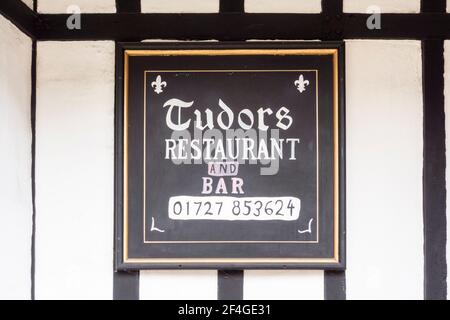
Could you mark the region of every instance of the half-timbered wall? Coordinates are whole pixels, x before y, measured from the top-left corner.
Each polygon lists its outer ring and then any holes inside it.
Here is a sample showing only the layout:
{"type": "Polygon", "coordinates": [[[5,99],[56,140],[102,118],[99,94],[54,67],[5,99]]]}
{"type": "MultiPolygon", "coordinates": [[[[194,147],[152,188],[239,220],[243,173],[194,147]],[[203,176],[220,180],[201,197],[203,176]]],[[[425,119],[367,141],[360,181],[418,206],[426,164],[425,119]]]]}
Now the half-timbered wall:
{"type": "MultiPolygon", "coordinates": [[[[223,296],[227,281],[237,281],[231,295],[248,299],[323,299],[341,289],[327,286],[332,275],[322,271],[246,271],[242,273],[222,273],[215,271],[143,271],[136,275],[116,274],[113,269],[114,185],[114,117],[115,41],[38,41],[32,51],[32,40],[4,18],[0,16],[0,140],[2,148],[0,159],[0,251],[9,264],[0,263],[0,298],[39,299],[107,299],[126,297],[145,299],[216,299],[223,296]],[[36,100],[32,99],[33,84],[36,100]]],[[[425,278],[427,273],[424,247],[428,238],[424,223],[424,198],[427,194],[423,177],[427,164],[424,149],[427,145],[424,106],[429,99],[423,82],[428,80],[423,68],[424,51],[420,40],[352,40],[346,40],[347,208],[347,269],[344,275],[338,275],[338,284],[346,286],[346,299],[422,299],[426,297],[425,278]]],[[[144,13],[213,13],[228,9],[220,0],[141,0],[140,7],[144,13]]],[[[240,10],[251,13],[321,13],[321,0],[282,0],[278,1],[246,0],[240,10]]],[[[113,13],[121,11],[114,0],[40,0],[34,5],[38,13],[65,13],[69,5],[77,4],[82,13],[113,13]]],[[[382,13],[417,13],[421,11],[420,0],[343,0],[343,12],[365,13],[369,5],[378,5],[382,13]]],[[[450,113],[450,41],[445,41],[445,113],[450,113]]],[[[449,145],[450,120],[446,117],[447,149],[449,145]]],[[[33,8],[33,1],[24,1],[33,8]]],[[[152,41],[177,39],[147,39],[152,41]]]]}

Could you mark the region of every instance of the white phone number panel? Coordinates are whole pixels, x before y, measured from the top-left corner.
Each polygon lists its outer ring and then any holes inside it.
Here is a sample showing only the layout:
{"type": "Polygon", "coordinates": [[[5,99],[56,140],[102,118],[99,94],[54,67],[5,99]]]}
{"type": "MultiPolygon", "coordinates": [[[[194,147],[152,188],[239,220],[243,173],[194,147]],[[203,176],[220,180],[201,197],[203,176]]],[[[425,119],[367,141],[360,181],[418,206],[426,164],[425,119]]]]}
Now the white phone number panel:
{"type": "Polygon", "coordinates": [[[301,204],[301,199],[293,197],[249,197],[241,198],[222,196],[207,196],[203,197],[181,196],[177,196],[169,198],[168,210],[169,218],[175,220],[223,220],[234,221],[239,220],[246,221],[250,220],[263,221],[273,220],[292,221],[299,219],[301,204]]]}

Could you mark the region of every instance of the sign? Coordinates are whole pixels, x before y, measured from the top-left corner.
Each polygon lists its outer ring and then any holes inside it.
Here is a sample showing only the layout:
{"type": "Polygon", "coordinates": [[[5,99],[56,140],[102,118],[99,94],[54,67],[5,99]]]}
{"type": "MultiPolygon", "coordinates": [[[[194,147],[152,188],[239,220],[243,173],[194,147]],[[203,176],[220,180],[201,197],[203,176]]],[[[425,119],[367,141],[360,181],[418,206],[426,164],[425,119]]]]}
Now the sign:
{"type": "Polygon", "coordinates": [[[116,124],[116,265],[118,270],[157,268],[305,268],[344,269],[344,148],[343,43],[286,43],[180,44],[127,44],[121,48],[118,61],[116,124]]]}

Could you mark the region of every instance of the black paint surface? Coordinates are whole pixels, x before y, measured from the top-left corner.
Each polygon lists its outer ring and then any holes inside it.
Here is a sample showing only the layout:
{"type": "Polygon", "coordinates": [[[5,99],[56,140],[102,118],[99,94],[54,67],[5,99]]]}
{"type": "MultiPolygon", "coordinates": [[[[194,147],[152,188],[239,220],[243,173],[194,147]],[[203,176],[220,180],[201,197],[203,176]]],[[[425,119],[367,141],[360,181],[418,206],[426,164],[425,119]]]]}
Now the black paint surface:
{"type": "MultiPolygon", "coordinates": [[[[301,236],[296,230],[307,228],[310,218],[317,222],[316,161],[316,89],[315,72],[293,72],[183,72],[151,72],[147,74],[147,191],[146,229],[150,229],[152,216],[166,232],[146,233],[146,241],[282,241],[316,241],[318,231],[313,223],[313,233],[301,236]],[[301,218],[295,222],[285,221],[170,221],[167,215],[167,208],[170,197],[182,195],[191,196],[202,196],[202,177],[208,177],[207,164],[186,164],[176,165],[165,159],[165,139],[171,139],[172,130],[164,124],[168,107],[163,108],[164,102],[175,97],[187,102],[194,101],[194,105],[182,113],[186,120],[190,118],[192,126],[195,118],[193,108],[202,110],[209,108],[217,115],[223,110],[217,105],[221,98],[235,113],[235,119],[242,108],[248,108],[256,117],[258,108],[270,106],[274,113],[282,106],[289,108],[295,124],[286,131],[280,130],[280,138],[298,138],[302,140],[297,146],[299,161],[281,160],[278,175],[261,175],[260,170],[268,165],[254,164],[240,165],[238,177],[244,180],[244,195],[227,194],[226,196],[251,197],[277,197],[288,196],[300,198],[302,202],[301,218]],[[155,93],[149,84],[159,75],[169,84],[162,94],[155,93]],[[301,95],[293,84],[302,73],[311,83],[306,92],[301,95]]],[[[276,128],[277,119],[273,116],[267,116],[266,124],[271,128],[276,128]]],[[[289,145],[285,145],[284,156],[289,157],[289,145]]],[[[229,192],[231,192],[230,178],[225,177],[229,192]]],[[[194,130],[190,129],[191,135],[194,139],[194,130]]],[[[220,129],[225,139],[227,133],[220,129]]],[[[248,252],[241,252],[242,256],[247,256],[248,252]]],[[[260,256],[257,249],[253,255],[260,256]]],[[[214,182],[218,182],[219,178],[213,178],[214,182]]]]}
{"type": "MultiPolygon", "coordinates": [[[[128,222],[129,258],[174,258],[174,263],[135,262],[122,264],[122,249],[123,219],[118,209],[118,269],[189,267],[214,268],[220,266],[226,268],[248,267],[263,268],[343,268],[344,261],[323,264],[312,262],[298,263],[267,262],[256,265],[239,263],[239,258],[277,259],[302,258],[334,258],[334,153],[333,55],[294,55],[214,56],[129,56],[128,138],[128,222]],[[294,124],[286,131],[280,130],[280,138],[300,138],[296,161],[288,160],[286,151],[277,175],[260,175],[261,165],[240,164],[238,177],[244,178],[244,195],[226,195],[238,197],[263,197],[290,196],[300,198],[302,206],[299,219],[295,221],[261,221],[173,220],[168,218],[168,203],[171,196],[201,196],[202,177],[208,177],[206,164],[177,165],[165,158],[165,139],[170,139],[173,131],[167,127],[165,101],[174,98],[195,103],[192,107],[183,110],[183,121],[192,116],[196,108],[204,115],[206,107],[213,111],[215,125],[217,115],[223,110],[218,107],[219,98],[233,110],[235,118],[232,128],[237,128],[237,114],[246,107],[255,115],[255,130],[257,125],[257,109],[270,107],[275,113],[266,118],[266,124],[273,128],[278,121],[274,116],[280,107],[288,108],[294,124]],[[176,263],[179,258],[231,258],[234,263],[176,263]],[[310,82],[305,92],[300,93],[294,84],[301,74],[310,82]],[[168,84],[159,95],[151,85],[158,75],[168,84]],[[151,231],[152,220],[164,233],[151,231]],[[297,231],[307,229],[312,218],[311,233],[300,233],[297,231]]],[[[275,48],[341,48],[340,44],[276,44],[275,48]]],[[[223,45],[191,46],[196,48],[217,49],[228,47],[223,45]]],[[[343,165],[343,131],[340,137],[340,160],[343,165]]],[[[254,44],[253,48],[272,48],[267,44],[254,44]]],[[[340,220],[336,222],[343,231],[343,211],[340,220]]],[[[336,116],[342,120],[342,103],[336,116]]],[[[343,63],[343,52],[340,51],[340,69],[343,63]]],[[[343,239],[339,245],[342,253],[344,248],[343,239]]],[[[340,74],[341,91],[344,77],[340,74]]],[[[243,48],[235,43],[231,48],[243,48]]],[[[147,48],[162,48],[154,44],[147,48]]],[[[193,122],[189,130],[192,135],[193,122]]],[[[341,202],[344,195],[341,191],[341,202]]]]}

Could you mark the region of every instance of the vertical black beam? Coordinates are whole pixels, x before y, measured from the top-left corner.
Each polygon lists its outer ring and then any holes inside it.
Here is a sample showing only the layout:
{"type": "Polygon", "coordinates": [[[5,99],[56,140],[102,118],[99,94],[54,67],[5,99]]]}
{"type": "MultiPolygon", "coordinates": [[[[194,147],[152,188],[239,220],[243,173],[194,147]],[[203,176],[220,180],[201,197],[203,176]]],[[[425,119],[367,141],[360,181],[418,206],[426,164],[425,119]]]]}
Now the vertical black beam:
{"type": "Polygon", "coordinates": [[[244,12],[244,0],[220,0],[220,12],[223,13],[231,13],[244,12]]]}
{"type": "Polygon", "coordinates": [[[113,300],[139,300],[139,272],[119,272],[115,271],[113,277],[113,300]]]}
{"type": "Polygon", "coordinates": [[[243,300],[243,288],[244,270],[218,270],[218,300],[243,300]]]}
{"type": "Polygon", "coordinates": [[[322,0],[322,13],[328,15],[341,15],[343,12],[343,0],[322,0]]]}
{"type": "MultiPolygon", "coordinates": [[[[346,300],[346,278],[345,271],[324,271],[324,296],[325,300],[346,300]]],[[[322,14],[324,17],[325,21],[331,22],[331,26],[336,25],[335,30],[327,30],[328,32],[327,37],[334,40],[342,40],[342,30],[336,27],[340,25],[339,21],[342,17],[343,13],[343,0],[322,0],[322,14]]]]}
{"type": "Polygon", "coordinates": [[[442,13],[446,12],[446,0],[421,0],[421,12],[424,13],[436,13],[440,12],[442,13]]]}
{"type": "MultiPolygon", "coordinates": [[[[139,280],[140,274],[138,271],[134,272],[126,272],[118,271],[114,270],[113,277],[113,300],[139,300],[139,280]]],[[[141,11],[140,0],[116,0],[116,9],[117,13],[140,13],[141,11]]],[[[116,55],[118,55],[117,42],[116,44],[116,55]]],[[[117,180],[117,178],[115,183],[120,183],[122,182],[117,180]]],[[[118,92],[116,92],[116,101],[118,96],[118,92]]],[[[116,242],[114,238],[114,249],[116,242]]],[[[116,65],[116,71],[118,66],[123,64],[116,65]]],[[[114,167],[117,167],[116,163],[114,167]]],[[[116,59],[117,62],[117,56],[116,59]]]]}
{"type": "MultiPolygon", "coordinates": [[[[444,43],[442,39],[428,39],[422,42],[423,100],[423,110],[424,114],[423,127],[424,147],[423,154],[423,210],[424,232],[424,299],[429,300],[447,299],[447,293],[446,228],[446,176],[445,115],[444,84],[444,43]]],[[[422,13],[444,13],[446,9],[446,0],[421,0],[421,9],[422,13]]]]}
{"type": "Polygon", "coordinates": [[[116,9],[117,13],[140,13],[141,11],[141,0],[116,0],[116,9]]]}
{"type": "MultiPolygon", "coordinates": [[[[243,292],[244,270],[218,270],[218,300],[243,300],[243,292]]],[[[220,0],[220,13],[244,13],[244,0],[220,0]]]]}
{"type": "Polygon", "coordinates": [[[446,238],[446,163],[444,93],[444,47],[443,40],[427,40],[422,42],[423,68],[423,95],[424,103],[423,110],[424,114],[423,131],[424,140],[423,161],[423,209],[424,231],[424,254],[425,258],[424,273],[424,296],[426,300],[446,299],[447,293],[446,238]]]}
{"type": "Polygon", "coordinates": [[[322,31],[323,33],[322,40],[330,40],[337,41],[343,39],[344,26],[343,19],[343,0],[322,0],[321,5],[322,5],[321,24],[322,31]]]}
{"type": "Polygon", "coordinates": [[[32,203],[32,222],[31,245],[31,299],[34,300],[35,298],[35,263],[36,259],[35,254],[36,241],[35,237],[36,231],[36,206],[35,201],[36,189],[35,182],[36,144],[36,45],[36,40],[32,40],[32,45],[31,77],[31,111],[30,115],[31,123],[31,134],[32,138],[31,143],[31,181],[32,203]]]}
{"type": "Polygon", "coordinates": [[[346,280],[344,271],[325,271],[324,295],[325,300],[346,300],[346,280]]]}
{"type": "MultiPolygon", "coordinates": [[[[35,172],[36,154],[36,69],[37,47],[37,42],[34,38],[32,42],[31,71],[31,109],[30,113],[31,127],[31,134],[32,138],[31,145],[31,181],[32,203],[32,222],[31,245],[31,273],[30,277],[31,281],[31,300],[35,300],[35,281],[36,259],[35,253],[36,243],[36,204],[35,200],[36,190],[35,178],[36,176],[35,172]]],[[[33,11],[37,12],[37,0],[33,0],[33,11]]]]}

